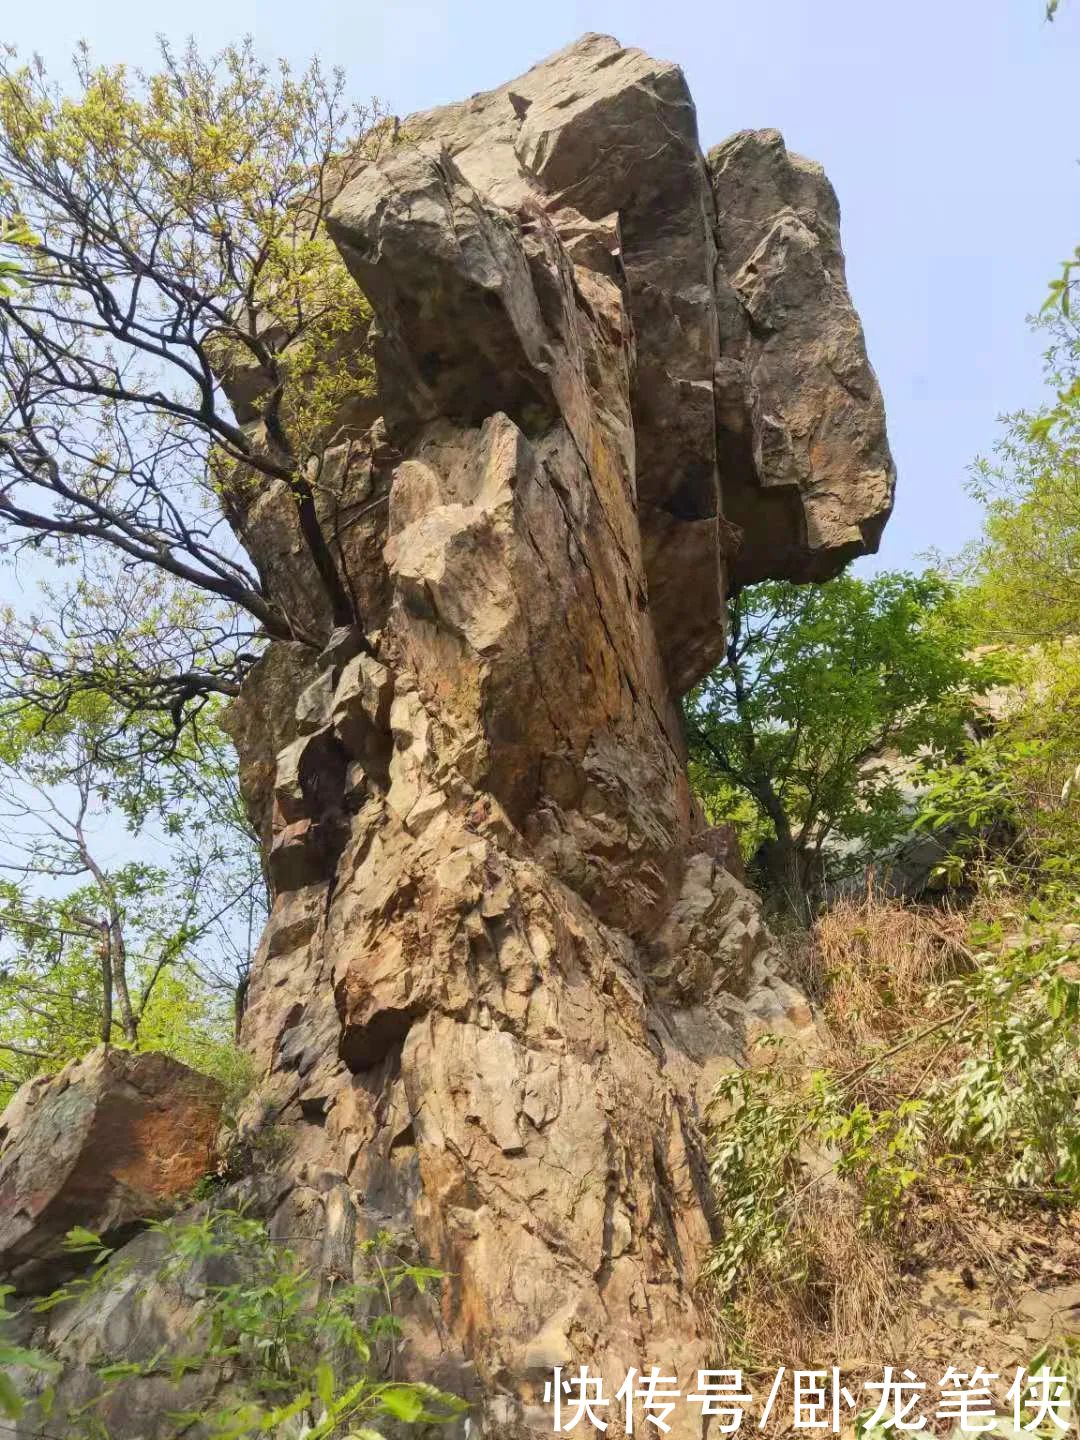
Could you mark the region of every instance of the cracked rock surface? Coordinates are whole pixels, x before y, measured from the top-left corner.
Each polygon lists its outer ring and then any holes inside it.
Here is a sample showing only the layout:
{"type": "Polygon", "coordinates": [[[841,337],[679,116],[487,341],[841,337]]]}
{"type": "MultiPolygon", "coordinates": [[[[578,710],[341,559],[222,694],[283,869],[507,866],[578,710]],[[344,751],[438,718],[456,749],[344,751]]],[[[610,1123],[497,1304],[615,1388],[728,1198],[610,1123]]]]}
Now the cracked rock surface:
{"type": "Polygon", "coordinates": [[[113,1243],[142,1222],[167,1212],[207,1172],[222,1109],[223,1091],[217,1082],[164,1055],[107,1050],[102,1046],[50,1076],[41,1075],[23,1084],[0,1115],[0,1277],[23,1290],[48,1285],[65,1274],[64,1236],[78,1225],[113,1243]]]}
{"type": "MultiPolygon", "coordinates": [[[[776,131],[744,132],[703,156],[680,69],[591,34],[500,89],[402,121],[397,143],[351,178],[334,203],[330,232],[376,313],[380,421],[344,445],[340,465],[359,517],[335,554],[364,622],[329,633],[328,609],[268,491],[241,530],[263,574],[328,642],[323,652],[276,642],[250,675],[230,717],[248,803],[264,838],[275,901],[254,965],[242,1035],[262,1074],[257,1101],[291,1141],[270,1182],[274,1225],[347,1250],[384,1228],[445,1274],[438,1314],[409,1325],[408,1371],[470,1395],[474,1433],[514,1437],[551,1433],[542,1390],[553,1366],[589,1365],[613,1393],[630,1367],[657,1364],[688,1386],[714,1355],[697,1279],[717,1223],[706,1178],[700,1120],[714,1082],[766,1028],[814,1044],[814,1021],[730,856],[730,836],[708,830],[689,789],[678,699],[720,656],[729,586],[765,576],[820,579],[876,544],[891,505],[893,479],[881,399],[845,285],[835,197],[819,166],[790,154],[776,131]]],[[[700,1413],[680,1406],[670,1419],[675,1440],[703,1433],[700,1413]]]]}

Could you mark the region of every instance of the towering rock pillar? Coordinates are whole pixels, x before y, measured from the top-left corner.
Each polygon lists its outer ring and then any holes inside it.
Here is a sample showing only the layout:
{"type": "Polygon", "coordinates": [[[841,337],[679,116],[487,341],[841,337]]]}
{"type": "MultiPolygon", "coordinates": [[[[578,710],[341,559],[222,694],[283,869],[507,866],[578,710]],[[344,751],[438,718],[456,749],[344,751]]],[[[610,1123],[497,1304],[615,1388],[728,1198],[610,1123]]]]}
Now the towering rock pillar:
{"type": "Polygon", "coordinates": [[[396,143],[345,185],[331,214],[331,236],[374,308],[381,421],[362,453],[354,497],[366,628],[336,635],[318,663],[277,646],[248,683],[234,721],[254,802],[262,805],[278,898],[256,963],[244,1032],[295,1140],[288,1205],[350,1213],[349,1232],[388,1226],[410,1232],[426,1262],[445,1269],[439,1358],[422,1349],[419,1367],[449,1380],[467,1373],[497,1434],[548,1432],[542,1388],[553,1367],[587,1364],[613,1388],[631,1367],[657,1363],[686,1381],[709,1357],[709,1335],[694,1293],[714,1224],[698,1129],[701,1107],[720,1070],[740,1061],[761,1026],[804,1033],[812,1024],[747,891],[721,863],[689,793],[677,698],[719,658],[731,576],[820,578],[875,544],[891,504],[892,476],[880,398],[844,284],[835,199],[819,167],[788,154],[775,131],[740,135],[703,158],[682,72],[590,35],[504,88],[402,122],[396,143]]]}
{"type": "MultiPolygon", "coordinates": [[[[363,623],[331,634],[323,653],[275,643],[248,679],[231,718],[248,799],[264,835],[276,899],[254,965],[242,1038],[260,1066],[259,1106],[290,1139],[271,1188],[274,1225],[349,1269],[364,1236],[388,1228],[445,1275],[437,1314],[411,1328],[408,1369],[474,1397],[473,1432],[509,1437],[551,1433],[542,1390],[554,1367],[588,1365],[612,1394],[630,1368],[657,1364],[687,1387],[714,1355],[697,1280],[717,1223],[703,1165],[700,1113],[717,1078],[765,1027],[810,1040],[814,1025],[749,892],[724,864],[723,837],[706,829],[689,790],[678,699],[721,655],[728,586],[769,575],[820,579],[877,542],[893,493],[881,400],[844,282],[835,197],[819,168],[788,153],[776,132],[743,133],[703,158],[682,72],[592,34],[500,89],[402,122],[395,142],[344,185],[331,214],[331,236],[375,311],[380,421],[334,451],[337,557],[363,623]]],[[[270,588],[312,628],[329,626],[317,576],[291,538],[288,503],[269,490],[249,508],[242,534],[270,588]]],[[[701,1412],[682,1405],[670,1418],[674,1438],[702,1435],[701,1412]]],[[[607,1434],[624,1433],[613,1405],[607,1434]]]]}

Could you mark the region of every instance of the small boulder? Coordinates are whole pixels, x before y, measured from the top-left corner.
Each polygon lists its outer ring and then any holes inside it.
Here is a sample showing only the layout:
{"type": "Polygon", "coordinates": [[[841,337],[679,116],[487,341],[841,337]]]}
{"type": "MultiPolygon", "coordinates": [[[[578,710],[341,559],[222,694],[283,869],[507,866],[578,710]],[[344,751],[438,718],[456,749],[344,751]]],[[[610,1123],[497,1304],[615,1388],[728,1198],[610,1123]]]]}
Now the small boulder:
{"type": "Polygon", "coordinates": [[[101,1047],[51,1076],[39,1076],[23,1085],[0,1116],[0,1273],[20,1286],[37,1283],[63,1254],[64,1236],[76,1225],[115,1240],[139,1222],[160,1216],[188,1192],[208,1170],[223,1101],[223,1089],[217,1082],[160,1053],[134,1053],[101,1047]]]}

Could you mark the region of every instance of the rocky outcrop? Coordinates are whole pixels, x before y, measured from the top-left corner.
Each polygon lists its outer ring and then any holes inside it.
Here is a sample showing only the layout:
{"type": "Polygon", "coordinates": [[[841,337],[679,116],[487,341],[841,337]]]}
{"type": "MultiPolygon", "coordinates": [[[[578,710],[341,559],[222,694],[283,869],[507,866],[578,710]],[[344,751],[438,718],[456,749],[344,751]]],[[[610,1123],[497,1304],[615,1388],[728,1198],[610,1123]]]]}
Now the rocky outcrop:
{"type": "Polygon", "coordinates": [[[732,463],[720,465],[724,513],[741,534],[732,569],[736,584],[778,577],[799,581],[826,579],[853,557],[875,550],[891,507],[894,477],[879,389],[865,352],[860,322],[847,293],[836,196],[820,165],[788,152],[779,131],[742,132],[708,152],[707,163],[715,198],[719,263],[739,300],[748,327],[734,375],[726,359],[718,370],[716,385],[721,442],[732,463]],[[752,462],[737,464],[729,449],[735,436],[724,420],[732,394],[741,419],[734,428],[752,462]]]}
{"type": "MultiPolygon", "coordinates": [[[[891,508],[894,472],[886,438],[882,401],[846,287],[836,198],[820,166],[789,153],[776,131],[744,132],[701,157],[693,104],[680,69],[592,34],[497,90],[405,120],[398,152],[379,172],[391,177],[427,163],[429,180],[389,181],[396,195],[380,218],[380,274],[409,265],[409,251],[425,250],[456,187],[466,187],[509,232],[551,230],[575,277],[603,275],[619,288],[633,422],[632,476],[653,624],[673,689],[682,692],[718,659],[727,585],[769,577],[825,579],[856,555],[874,550],[891,508]],[[434,180],[439,172],[457,175],[450,189],[434,180]]],[[[522,312],[510,317],[524,351],[476,353],[464,292],[399,290],[395,309],[371,263],[358,259],[382,328],[380,375],[391,435],[413,417],[483,415],[541,402],[532,391],[549,369],[522,312]]],[[[528,292],[511,270],[494,280],[491,220],[457,233],[461,255],[440,257],[479,266],[472,304],[491,304],[500,288],[524,306],[528,292]]],[[[349,186],[338,211],[339,239],[349,261],[348,218],[364,200],[378,205],[370,172],[349,186]]]]}
{"type": "MultiPolygon", "coordinates": [[[[748,890],[726,862],[731,842],[707,829],[689,790],[678,698],[719,656],[728,586],[767,573],[819,578],[875,543],[891,503],[892,474],[878,393],[844,284],[834,199],[818,168],[788,155],[773,132],[739,137],[704,160],[681,71],[590,35],[504,88],[402,122],[396,144],[354,174],[335,201],[330,232],[374,310],[381,421],[343,444],[331,499],[355,517],[334,553],[359,611],[356,625],[335,630],[276,493],[258,496],[239,529],[263,575],[326,649],[274,645],[253,672],[231,714],[249,806],[263,831],[275,900],[253,969],[242,1035],[263,1077],[241,1132],[272,1116],[291,1143],[277,1171],[271,1222],[283,1232],[347,1235],[349,1248],[387,1228],[445,1274],[439,1326],[411,1363],[477,1399],[473,1432],[510,1437],[551,1433],[542,1393],[553,1366],[588,1364],[613,1392],[631,1367],[657,1363],[686,1382],[714,1353],[697,1279],[717,1223],[702,1160],[701,1109],[722,1070],[747,1061],[754,1036],[767,1028],[813,1043],[814,1023],[748,890]]],[[[673,1437],[700,1436],[702,1420],[682,1409],[671,1418],[673,1437]]]]}
{"type": "Polygon", "coordinates": [[[208,1169],[224,1096],[218,1083],[161,1054],[134,1054],[101,1047],[55,1074],[27,1081],[0,1115],[0,1276],[21,1287],[42,1283],[57,1271],[67,1232],[78,1225],[113,1241],[147,1219],[161,1214],[188,1193],[208,1169]]]}

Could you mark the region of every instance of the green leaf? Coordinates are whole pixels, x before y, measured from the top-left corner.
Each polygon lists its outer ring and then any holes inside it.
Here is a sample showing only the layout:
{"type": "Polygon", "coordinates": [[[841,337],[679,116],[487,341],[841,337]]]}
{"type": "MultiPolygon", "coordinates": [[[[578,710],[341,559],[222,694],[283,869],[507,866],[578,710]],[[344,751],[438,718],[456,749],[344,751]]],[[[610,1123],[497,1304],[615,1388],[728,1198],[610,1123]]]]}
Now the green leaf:
{"type": "Polygon", "coordinates": [[[437,1268],[407,1265],[400,1268],[402,1278],[412,1280],[418,1292],[425,1293],[429,1282],[440,1280],[444,1278],[445,1272],[437,1268]]]}
{"type": "Polygon", "coordinates": [[[66,1250],[75,1253],[104,1248],[100,1237],[93,1232],[81,1226],[76,1225],[67,1232],[63,1243],[66,1250]]]}
{"type": "Polygon", "coordinates": [[[317,1366],[314,1377],[314,1386],[315,1392],[325,1408],[329,1408],[333,1401],[335,1388],[334,1374],[330,1366],[323,1361],[317,1366]]]}
{"type": "Polygon", "coordinates": [[[396,1418],[406,1423],[414,1423],[424,1411],[424,1403],[422,1395],[414,1388],[403,1385],[388,1387],[378,1393],[378,1399],[383,1408],[396,1418]]]}
{"type": "Polygon", "coordinates": [[[0,1343],[0,1366],[11,1367],[23,1367],[42,1372],[56,1372],[60,1368],[58,1363],[36,1351],[0,1343]]]}
{"type": "Polygon", "coordinates": [[[0,1370],[0,1416],[16,1420],[21,1417],[24,1407],[24,1402],[18,1393],[9,1377],[0,1370]]]}

